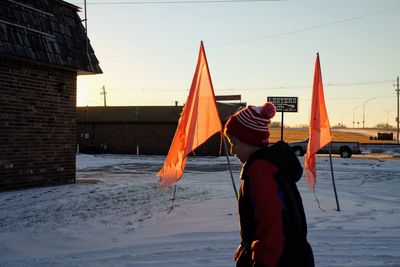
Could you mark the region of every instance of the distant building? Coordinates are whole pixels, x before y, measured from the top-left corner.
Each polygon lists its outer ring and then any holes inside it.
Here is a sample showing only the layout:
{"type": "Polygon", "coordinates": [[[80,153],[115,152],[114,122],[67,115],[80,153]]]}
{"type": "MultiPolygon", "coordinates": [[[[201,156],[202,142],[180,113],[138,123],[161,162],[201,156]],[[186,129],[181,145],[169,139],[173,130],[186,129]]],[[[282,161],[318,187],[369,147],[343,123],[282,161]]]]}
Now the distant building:
{"type": "Polygon", "coordinates": [[[75,181],[76,124],[75,118],[76,106],[76,87],[77,75],[102,73],[92,48],[86,37],[85,30],[77,13],[80,9],[76,6],[60,0],[0,0],[0,190],[15,187],[36,185],[69,183],[75,181]]]}
{"type": "MultiPolygon", "coordinates": [[[[77,122],[78,126],[77,137],[79,146],[81,152],[92,153],[103,153],[158,155],[165,155],[167,154],[175,132],[182,110],[182,106],[133,106],[111,107],[77,107],[77,122]]],[[[195,151],[195,155],[218,155],[220,148],[220,136],[217,134],[195,151]]],[[[221,121],[225,123],[231,114],[246,104],[233,104],[217,103],[221,121]]]]}

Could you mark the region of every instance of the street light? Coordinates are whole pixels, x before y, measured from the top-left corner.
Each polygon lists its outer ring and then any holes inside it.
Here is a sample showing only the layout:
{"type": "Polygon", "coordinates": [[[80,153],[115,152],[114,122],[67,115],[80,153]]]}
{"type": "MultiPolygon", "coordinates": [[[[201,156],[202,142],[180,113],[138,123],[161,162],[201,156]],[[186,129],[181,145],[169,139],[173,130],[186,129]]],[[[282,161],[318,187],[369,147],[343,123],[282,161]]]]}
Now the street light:
{"type": "Polygon", "coordinates": [[[363,124],[363,128],[365,128],[365,104],[371,100],[376,99],[374,98],[371,98],[367,99],[367,100],[363,102],[363,122],[362,120],[363,124]]]}
{"type": "Polygon", "coordinates": [[[343,128],[343,117],[348,114],[350,114],[350,112],[345,112],[347,113],[342,114],[341,119],[341,125],[343,128]]]}
{"type": "Polygon", "coordinates": [[[393,109],[390,110],[382,109],[383,110],[387,113],[387,122],[386,127],[389,127],[388,120],[389,122],[389,113],[395,110],[393,109]]]}
{"type": "Polygon", "coordinates": [[[362,107],[362,105],[360,105],[353,108],[353,127],[354,129],[355,119],[355,110],[360,107],[362,107]]]}

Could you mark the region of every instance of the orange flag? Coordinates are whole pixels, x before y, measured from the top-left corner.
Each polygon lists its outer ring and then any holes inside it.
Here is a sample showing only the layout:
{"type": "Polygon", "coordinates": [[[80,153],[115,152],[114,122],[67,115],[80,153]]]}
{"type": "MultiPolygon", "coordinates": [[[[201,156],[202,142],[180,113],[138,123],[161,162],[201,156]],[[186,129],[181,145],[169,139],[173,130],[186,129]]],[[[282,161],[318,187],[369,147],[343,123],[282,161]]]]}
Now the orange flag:
{"type": "Polygon", "coordinates": [[[304,175],[307,182],[310,188],[314,188],[316,183],[316,157],[315,155],[318,150],[328,144],[331,140],[331,134],[329,120],[325,104],[323,86],[321,70],[320,65],[319,55],[317,52],[317,56],[315,66],[313,89],[312,97],[311,110],[311,114],[309,130],[309,139],[304,165],[304,175]]]}
{"type": "Polygon", "coordinates": [[[182,177],[186,162],[187,155],[198,147],[217,132],[222,131],[222,127],[215,101],[215,97],[203,44],[201,41],[199,56],[196,69],[191,86],[188,98],[182,112],[169,152],[162,168],[157,174],[161,187],[165,188],[177,181],[182,177]]]}

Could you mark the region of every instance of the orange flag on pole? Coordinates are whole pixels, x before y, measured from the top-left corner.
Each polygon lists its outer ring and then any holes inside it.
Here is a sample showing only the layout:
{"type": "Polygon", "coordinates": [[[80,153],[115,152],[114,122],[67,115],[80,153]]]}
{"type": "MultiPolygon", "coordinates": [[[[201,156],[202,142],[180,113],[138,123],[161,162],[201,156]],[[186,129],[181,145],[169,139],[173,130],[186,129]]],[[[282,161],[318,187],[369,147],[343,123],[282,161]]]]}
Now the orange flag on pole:
{"type": "Polygon", "coordinates": [[[309,130],[309,139],[304,165],[304,175],[307,182],[310,188],[314,188],[316,183],[316,154],[318,150],[328,144],[331,140],[331,134],[329,120],[325,104],[321,69],[320,65],[319,54],[317,53],[316,63],[315,64],[314,79],[312,97],[311,110],[311,114],[309,130]]]}
{"type": "Polygon", "coordinates": [[[222,126],[217,110],[214,92],[204,49],[203,42],[201,42],[197,65],[191,86],[188,98],[184,107],[170,148],[162,169],[157,174],[161,187],[165,188],[177,181],[182,177],[186,162],[187,155],[198,147],[216,133],[222,131],[222,126]]]}

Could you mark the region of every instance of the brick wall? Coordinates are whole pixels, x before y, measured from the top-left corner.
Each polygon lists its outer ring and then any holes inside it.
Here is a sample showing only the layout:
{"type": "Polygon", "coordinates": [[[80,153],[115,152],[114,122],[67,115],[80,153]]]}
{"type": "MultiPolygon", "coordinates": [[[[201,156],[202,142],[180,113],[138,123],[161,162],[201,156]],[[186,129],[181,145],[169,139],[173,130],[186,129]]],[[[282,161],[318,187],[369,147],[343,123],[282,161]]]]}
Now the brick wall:
{"type": "Polygon", "coordinates": [[[76,72],[56,69],[52,67],[47,67],[23,61],[0,58],[0,190],[13,187],[50,184],[60,184],[74,182],[75,178],[76,125],[75,121],[76,99],[76,72]]]}

